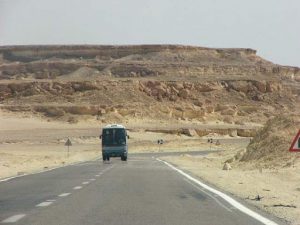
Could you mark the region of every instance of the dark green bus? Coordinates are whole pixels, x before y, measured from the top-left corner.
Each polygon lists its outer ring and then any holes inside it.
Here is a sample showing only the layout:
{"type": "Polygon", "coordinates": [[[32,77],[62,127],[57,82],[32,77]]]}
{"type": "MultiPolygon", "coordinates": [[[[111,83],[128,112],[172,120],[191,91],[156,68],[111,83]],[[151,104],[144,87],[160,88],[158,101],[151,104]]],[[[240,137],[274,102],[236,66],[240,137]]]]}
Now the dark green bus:
{"type": "Polygon", "coordinates": [[[112,157],[121,157],[122,162],[123,161],[127,161],[128,148],[127,139],[129,137],[124,126],[116,124],[111,124],[113,125],[108,125],[103,128],[102,130],[102,134],[100,135],[100,139],[102,139],[102,155],[103,161],[109,161],[111,156],[112,157]]]}

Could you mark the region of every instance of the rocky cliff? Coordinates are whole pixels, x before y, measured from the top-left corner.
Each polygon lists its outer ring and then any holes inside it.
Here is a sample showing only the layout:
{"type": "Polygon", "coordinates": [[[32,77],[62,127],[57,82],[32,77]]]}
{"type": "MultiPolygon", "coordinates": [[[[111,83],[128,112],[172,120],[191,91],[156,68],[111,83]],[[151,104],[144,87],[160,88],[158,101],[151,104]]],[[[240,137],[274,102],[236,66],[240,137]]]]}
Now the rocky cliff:
{"type": "MultiPolygon", "coordinates": [[[[300,68],[284,67],[273,64],[263,59],[256,55],[256,51],[251,49],[218,49],[186,46],[168,45],[141,45],[139,46],[22,46],[0,47],[1,62],[0,69],[0,79],[19,79],[23,78],[50,79],[54,79],[58,77],[67,75],[81,68],[89,68],[94,70],[92,78],[101,78],[101,76],[126,77],[165,77],[169,79],[193,79],[201,78],[214,79],[221,76],[225,77],[229,75],[233,78],[242,79],[254,79],[263,76],[269,79],[276,77],[280,77],[290,79],[298,79],[300,75],[300,68]]],[[[89,79],[84,76],[80,78],[89,79]]]]}
{"type": "Polygon", "coordinates": [[[230,124],[242,124],[254,122],[262,123],[271,117],[285,112],[298,110],[300,93],[299,82],[300,72],[299,68],[276,65],[256,55],[256,51],[251,49],[218,49],[186,46],[160,45],[143,45],[139,46],[14,46],[0,47],[0,100],[3,109],[22,112],[26,111],[54,118],[63,118],[67,119],[71,116],[94,116],[103,121],[124,121],[131,118],[202,122],[213,121],[218,121],[230,124]]]}

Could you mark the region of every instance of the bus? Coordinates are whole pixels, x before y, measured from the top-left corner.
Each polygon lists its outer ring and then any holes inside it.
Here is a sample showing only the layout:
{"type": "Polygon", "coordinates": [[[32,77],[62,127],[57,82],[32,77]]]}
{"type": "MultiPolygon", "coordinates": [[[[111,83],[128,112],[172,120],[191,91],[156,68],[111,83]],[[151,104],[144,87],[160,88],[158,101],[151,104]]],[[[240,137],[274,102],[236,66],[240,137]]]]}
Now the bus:
{"type": "Polygon", "coordinates": [[[103,161],[109,161],[111,156],[112,157],[121,157],[122,162],[123,161],[127,161],[128,148],[127,139],[129,139],[129,137],[124,126],[116,124],[112,124],[105,126],[102,130],[102,134],[100,135],[100,139],[102,139],[102,155],[103,161]]]}

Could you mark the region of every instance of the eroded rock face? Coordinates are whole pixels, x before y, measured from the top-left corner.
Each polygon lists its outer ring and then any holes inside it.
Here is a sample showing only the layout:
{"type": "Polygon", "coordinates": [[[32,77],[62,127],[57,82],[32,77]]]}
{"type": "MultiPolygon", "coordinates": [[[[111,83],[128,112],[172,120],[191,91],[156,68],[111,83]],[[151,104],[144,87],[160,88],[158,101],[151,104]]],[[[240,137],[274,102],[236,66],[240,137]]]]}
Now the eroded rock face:
{"type": "MultiPolygon", "coordinates": [[[[273,81],[272,82],[266,81],[236,81],[194,82],[177,82],[155,81],[149,81],[140,81],[138,89],[142,92],[146,93],[149,96],[159,99],[160,101],[164,99],[166,100],[175,101],[179,99],[183,99],[194,98],[199,94],[212,93],[215,91],[220,91],[225,93],[232,90],[238,92],[243,93],[243,97],[251,99],[255,101],[263,101],[262,95],[268,93],[276,92],[282,90],[282,83],[273,81]]],[[[233,108],[231,108],[227,105],[217,103],[215,108],[207,108],[208,112],[216,111],[217,112],[221,111],[223,115],[236,115],[237,111],[233,108]]],[[[200,107],[204,104],[198,100],[193,104],[200,107]]],[[[211,103],[215,96],[210,99],[206,100],[211,103]]]]}
{"type": "Polygon", "coordinates": [[[91,90],[97,90],[98,88],[92,82],[87,81],[83,82],[71,82],[67,83],[53,82],[32,82],[18,83],[0,84],[0,96],[2,101],[6,99],[12,98],[18,96],[18,97],[48,94],[55,95],[71,95],[77,92],[83,92],[91,90]]]}
{"type": "MultiPolygon", "coordinates": [[[[81,68],[90,68],[97,72],[96,77],[100,78],[104,75],[116,77],[144,77],[171,76],[174,78],[184,79],[191,76],[195,77],[208,76],[212,77],[227,76],[236,76],[240,78],[252,79],[262,75],[267,77],[274,76],[282,77],[288,80],[297,80],[300,76],[300,72],[299,68],[291,67],[284,67],[273,64],[263,59],[256,55],[256,51],[251,49],[217,49],[198,47],[171,45],[139,45],[135,46],[22,46],[0,47],[0,79],[22,79],[26,78],[45,79],[52,79],[69,74],[76,71],[81,68]]],[[[211,87],[204,85],[196,87],[201,91],[211,91],[211,87]]],[[[261,92],[265,89],[258,83],[261,92]]],[[[238,89],[244,89],[242,84],[238,89]]]]}
{"type": "Polygon", "coordinates": [[[247,94],[248,94],[252,92],[258,92],[263,93],[270,92],[279,91],[282,89],[282,85],[280,82],[272,81],[258,81],[255,80],[251,81],[232,81],[228,82],[228,89],[233,89],[233,90],[247,94]]]}
{"type": "MultiPolygon", "coordinates": [[[[164,118],[173,118],[183,120],[188,120],[205,121],[211,117],[228,124],[233,124],[237,121],[251,122],[250,117],[260,118],[260,121],[266,120],[272,115],[283,112],[296,104],[290,104],[289,101],[296,101],[292,95],[289,95],[281,85],[274,82],[270,83],[270,88],[267,87],[268,82],[259,81],[266,84],[266,89],[262,88],[256,88],[257,83],[253,82],[247,82],[247,87],[251,86],[251,92],[247,93],[241,98],[231,87],[241,85],[240,81],[234,86],[234,81],[196,82],[176,82],[152,80],[134,81],[113,81],[108,80],[104,81],[59,81],[54,81],[11,82],[0,83],[0,102],[4,105],[44,105],[42,104],[76,105],[72,108],[61,108],[65,113],[81,115],[95,115],[96,113],[94,109],[89,108],[90,106],[97,107],[101,110],[105,107],[117,107],[121,116],[148,116],[156,118],[155,114],[158,113],[164,118]],[[253,99],[253,96],[262,96],[260,101],[253,99]],[[208,89],[198,89],[197,86],[206,86],[208,89]],[[82,105],[86,106],[85,109],[77,108],[82,105]],[[147,107],[150,103],[154,107],[147,107]],[[133,109],[130,105],[136,105],[133,109]]],[[[241,134],[242,137],[247,134],[241,134]]]]}
{"type": "Polygon", "coordinates": [[[263,122],[273,115],[288,111],[296,110],[300,91],[296,82],[300,70],[293,67],[282,67],[271,63],[257,56],[255,51],[250,49],[213,49],[197,47],[164,45],[139,46],[42,46],[0,47],[0,103],[9,110],[21,111],[26,110],[51,115],[64,116],[69,114],[74,115],[96,115],[101,119],[110,117],[119,120],[129,117],[135,117],[159,119],[174,119],[178,121],[199,121],[204,122],[212,120],[231,125],[237,121],[250,122],[263,122]],[[288,80],[293,81],[293,86],[287,87],[288,80]]]}

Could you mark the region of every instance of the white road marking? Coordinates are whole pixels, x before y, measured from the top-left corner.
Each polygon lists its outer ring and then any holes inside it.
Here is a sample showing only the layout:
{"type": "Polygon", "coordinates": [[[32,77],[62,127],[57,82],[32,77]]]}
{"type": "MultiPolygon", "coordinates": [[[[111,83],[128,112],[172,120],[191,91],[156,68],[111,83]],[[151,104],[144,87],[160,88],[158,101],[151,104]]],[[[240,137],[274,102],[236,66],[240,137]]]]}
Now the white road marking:
{"type": "Polygon", "coordinates": [[[38,207],[45,207],[50,205],[54,202],[49,202],[45,201],[47,202],[43,202],[35,206],[38,207]]]}
{"type": "Polygon", "coordinates": [[[265,217],[264,217],[248,208],[229,196],[220,191],[219,191],[196,179],[179,169],[169,163],[159,159],[156,159],[161,162],[162,162],[171,168],[185,177],[189,180],[200,186],[213,193],[217,195],[223,199],[231,205],[242,212],[257,220],[266,225],[278,225],[278,224],[265,217]]]}
{"type": "Polygon", "coordinates": [[[95,181],[97,179],[92,178],[88,180],[92,181],[95,181]]]}
{"type": "Polygon", "coordinates": [[[71,194],[72,193],[63,193],[57,196],[61,197],[65,197],[71,194]]]}
{"type": "Polygon", "coordinates": [[[109,170],[113,168],[115,166],[113,165],[103,170],[102,173],[104,173],[109,170]]]}
{"type": "Polygon", "coordinates": [[[87,182],[82,182],[82,184],[86,185],[90,183],[91,182],[85,181],[87,182]]]}
{"type": "Polygon", "coordinates": [[[78,190],[82,188],[82,186],[77,186],[72,189],[77,190],[78,190]]]}
{"type": "Polygon", "coordinates": [[[90,165],[98,165],[98,162],[92,161],[89,161],[85,162],[81,162],[75,165],[77,166],[90,165]]]}
{"type": "Polygon", "coordinates": [[[101,175],[96,175],[94,176],[99,177],[101,175]]]}
{"type": "Polygon", "coordinates": [[[193,183],[187,179],[185,179],[186,181],[197,189],[209,196],[216,201],[219,205],[227,210],[227,211],[232,212],[232,210],[220,202],[216,197],[217,197],[219,196],[215,195],[214,196],[209,193],[205,191],[201,188],[198,186],[197,186],[193,183]]]}
{"type": "Polygon", "coordinates": [[[1,223],[14,223],[18,221],[27,215],[25,214],[18,214],[13,216],[12,216],[2,221],[1,223]]]}
{"type": "Polygon", "coordinates": [[[49,202],[55,202],[57,200],[50,199],[45,201],[49,202]]]}
{"type": "Polygon", "coordinates": [[[145,162],[145,160],[141,159],[131,159],[130,162],[145,162]]]}

